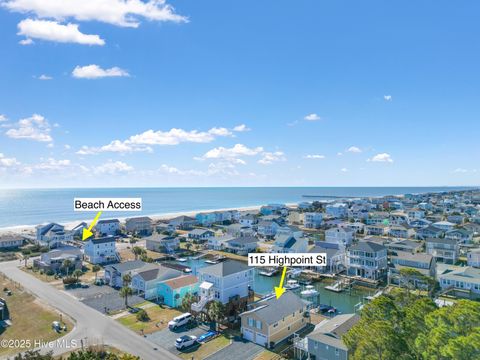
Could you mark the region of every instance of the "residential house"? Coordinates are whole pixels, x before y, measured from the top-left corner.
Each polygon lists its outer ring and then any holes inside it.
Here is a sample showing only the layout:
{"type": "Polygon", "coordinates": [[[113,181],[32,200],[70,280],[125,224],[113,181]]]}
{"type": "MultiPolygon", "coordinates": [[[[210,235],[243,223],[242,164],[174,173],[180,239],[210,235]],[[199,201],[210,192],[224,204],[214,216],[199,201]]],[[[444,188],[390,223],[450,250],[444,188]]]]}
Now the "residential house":
{"type": "Polygon", "coordinates": [[[214,232],[208,229],[202,229],[199,228],[191,230],[188,234],[188,239],[199,242],[205,242],[210,238],[215,236],[214,232]]]}
{"type": "Polygon", "coordinates": [[[290,211],[287,218],[289,223],[292,224],[297,225],[304,224],[305,218],[305,213],[297,211],[290,211]]]}
{"type": "Polygon", "coordinates": [[[320,360],[349,360],[349,350],[342,339],[345,334],[360,320],[360,316],[355,314],[341,314],[329,319],[324,320],[318,324],[315,328],[302,342],[306,342],[306,347],[302,347],[303,350],[307,349],[310,358],[320,360]]]}
{"type": "Polygon", "coordinates": [[[234,223],[225,227],[226,233],[226,234],[238,237],[243,236],[253,236],[255,232],[251,227],[238,223],[234,223]]]}
{"type": "Polygon", "coordinates": [[[408,215],[403,212],[393,212],[389,214],[389,224],[394,225],[402,225],[409,224],[409,219],[408,215]]]}
{"type": "Polygon", "coordinates": [[[446,232],[447,231],[451,230],[454,228],[455,224],[451,222],[447,221],[440,221],[432,224],[433,226],[446,232]]]}
{"type": "Polygon", "coordinates": [[[355,231],[349,228],[339,227],[335,227],[337,228],[332,228],[325,231],[325,242],[338,244],[344,247],[350,246],[353,241],[355,237],[355,231]]]}
{"type": "Polygon", "coordinates": [[[220,301],[224,304],[233,303],[237,304],[240,308],[244,306],[253,294],[254,274],[254,268],[250,267],[245,263],[232,260],[228,260],[214,265],[198,269],[197,276],[199,279],[199,300],[191,306],[193,312],[201,312],[207,303],[214,300],[220,301]]]}
{"type": "Polygon", "coordinates": [[[261,236],[268,238],[271,238],[275,236],[280,226],[274,221],[260,221],[257,226],[257,233],[261,236]]]}
{"type": "Polygon", "coordinates": [[[158,235],[153,235],[146,238],[146,249],[157,252],[168,253],[172,253],[179,249],[180,245],[179,237],[170,236],[158,235]]]}
{"type": "Polygon", "coordinates": [[[258,221],[257,217],[253,214],[246,214],[240,216],[239,223],[243,226],[253,227],[258,221]]]}
{"type": "Polygon", "coordinates": [[[225,250],[227,241],[229,241],[235,239],[235,236],[231,235],[225,235],[223,236],[217,236],[208,238],[207,242],[207,246],[209,249],[216,250],[225,250]]]}
{"type": "Polygon", "coordinates": [[[454,223],[452,224],[460,225],[464,223],[465,217],[462,215],[456,214],[451,215],[447,216],[447,222],[454,223]]]}
{"type": "Polygon", "coordinates": [[[144,216],[144,217],[126,218],[125,229],[128,234],[129,233],[137,234],[141,236],[148,236],[152,234],[153,228],[152,223],[152,219],[148,217],[144,216]]]}
{"type": "Polygon", "coordinates": [[[347,262],[348,272],[350,275],[359,276],[367,279],[378,280],[384,277],[387,273],[387,250],[385,246],[369,241],[360,241],[349,248],[347,252],[347,262]]]}
{"type": "Polygon", "coordinates": [[[258,243],[258,239],[253,236],[241,236],[227,241],[225,245],[225,249],[230,252],[234,253],[238,255],[246,255],[250,252],[254,252],[256,250],[258,243]]]}
{"type": "Polygon", "coordinates": [[[195,218],[198,224],[199,224],[202,226],[210,226],[216,222],[216,217],[215,213],[200,213],[196,214],[195,218]]]}
{"type": "Polygon", "coordinates": [[[457,229],[453,229],[445,233],[445,238],[451,239],[455,239],[458,243],[468,244],[472,242],[473,240],[473,232],[465,229],[463,228],[459,228],[457,229]]]}
{"type": "Polygon", "coordinates": [[[382,223],[378,223],[376,224],[366,225],[365,227],[365,231],[366,235],[382,236],[387,235],[390,229],[390,226],[386,224],[382,223]]]}
{"type": "Polygon", "coordinates": [[[111,236],[118,235],[120,232],[120,223],[118,219],[108,219],[104,220],[99,220],[95,226],[95,230],[102,236],[106,236],[111,235],[111,236]]]}
{"type": "Polygon", "coordinates": [[[259,301],[253,304],[251,309],[241,314],[241,332],[244,339],[266,347],[272,348],[277,344],[290,337],[296,332],[300,331],[309,323],[308,319],[305,315],[307,308],[307,303],[291,291],[286,291],[278,300],[274,296],[259,301]]]}
{"type": "Polygon", "coordinates": [[[478,299],[480,296],[480,269],[468,266],[466,267],[456,267],[452,270],[448,268],[438,275],[438,279],[440,286],[443,290],[454,289],[457,296],[466,297],[474,299],[478,299]]]}
{"type": "Polygon", "coordinates": [[[327,258],[327,262],[326,266],[316,266],[311,269],[317,272],[324,273],[337,274],[346,268],[346,254],[345,247],[341,246],[340,244],[323,242],[324,241],[320,241],[315,243],[315,246],[307,252],[312,253],[325,253],[327,258]]]}
{"type": "Polygon", "coordinates": [[[106,284],[116,288],[123,286],[123,277],[127,274],[131,276],[135,273],[140,269],[150,265],[152,265],[140,260],[134,260],[105,266],[104,279],[106,284]]]}
{"type": "Polygon", "coordinates": [[[435,257],[436,261],[448,264],[455,264],[458,258],[459,252],[459,245],[455,239],[439,238],[430,238],[426,240],[426,252],[431,255],[435,257]]]}
{"type": "Polygon", "coordinates": [[[83,255],[81,250],[76,247],[70,246],[63,246],[40,255],[40,258],[34,259],[33,264],[34,267],[46,271],[50,270],[56,273],[60,272],[63,266],[64,261],[67,260],[71,261],[71,267],[69,270],[73,271],[75,269],[82,269],[82,261],[83,255]]]}
{"type": "Polygon", "coordinates": [[[278,230],[275,236],[275,240],[274,244],[272,248],[272,252],[277,253],[306,253],[308,249],[308,239],[305,237],[303,237],[303,232],[295,228],[291,227],[283,227],[278,230]]]}
{"type": "Polygon", "coordinates": [[[39,245],[44,246],[55,247],[61,244],[61,243],[68,242],[73,240],[73,235],[69,232],[65,231],[64,226],[59,224],[53,223],[42,225],[38,225],[36,228],[36,240],[39,245]]]}
{"type": "Polygon", "coordinates": [[[369,216],[365,221],[366,225],[384,224],[388,222],[389,216],[389,212],[377,211],[375,212],[371,212],[370,211],[369,216]]]}
{"type": "Polygon", "coordinates": [[[188,294],[196,295],[199,289],[198,278],[194,275],[186,275],[167,280],[157,283],[157,296],[160,302],[172,308],[179,307],[182,305],[183,298],[188,294]]]}
{"type": "Polygon", "coordinates": [[[433,238],[438,238],[442,237],[445,233],[445,231],[432,225],[429,226],[424,228],[422,228],[417,230],[416,235],[417,239],[426,240],[424,239],[433,238]]]}
{"type": "MultiPolygon", "coordinates": [[[[390,256],[390,263],[388,275],[389,283],[401,285],[401,281],[400,270],[407,268],[418,271],[420,274],[428,277],[435,278],[436,264],[435,258],[431,255],[423,253],[417,253],[403,252],[399,251],[394,255],[390,256]]],[[[414,286],[424,288],[427,284],[422,277],[413,280],[414,286]]]]}
{"type": "Polygon", "coordinates": [[[326,213],[331,216],[335,218],[343,218],[347,216],[348,205],[343,203],[333,203],[335,204],[330,204],[326,206],[326,213]]]}
{"type": "Polygon", "coordinates": [[[97,238],[91,237],[85,242],[84,249],[85,260],[93,264],[102,264],[117,261],[119,260],[119,256],[116,250],[116,238],[110,235],[105,237],[97,238]]]}
{"type": "Polygon", "coordinates": [[[476,249],[469,250],[467,254],[467,262],[468,266],[471,266],[476,268],[480,268],[480,248],[476,248],[476,249]]]}
{"type": "Polygon", "coordinates": [[[422,218],[420,219],[415,219],[410,221],[410,226],[416,229],[426,228],[427,227],[432,224],[432,222],[426,219],[422,218]]]}
{"type": "Polygon", "coordinates": [[[14,249],[19,247],[23,245],[24,239],[23,237],[15,234],[3,234],[5,235],[0,235],[0,249],[14,249]]]}
{"type": "Polygon", "coordinates": [[[407,215],[410,220],[417,219],[423,219],[425,216],[425,210],[418,208],[412,208],[407,211],[407,215]]]}
{"type": "Polygon", "coordinates": [[[392,237],[403,238],[410,238],[414,237],[416,233],[414,228],[413,228],[408,225],[391,225],[389,228],[388,235],[392,237]]]}
{"type": "Polygon", "coordinates": [[[314,212],[306,212],[308,213],[304,213],[304,227],[306,228],[313,229],[317,229],[321,227],[323,220],[323,215],[322,213],[314,212]]]}
{"type": "Polygon", "coordinates": [[[346,227],[350,229],[355,233],[360,234],[358,233],[363,233],[365,228],[365,224],[361,222],[354,222],[352,223],[348,223],[346,227]]]}
{"type": "Polygon", "coordinates": [[[76,237],[81,237],[83,233],[83,229],[88,229],[88,224],[85,222],[81,222],[73,227],[70,231],[70,232],[73,237],[78,236],[76,237]]]}
{"type": "Polygon", "coordinates": [[[385,246],[389,252],[395,252],[399,251],[403,252],[416,253],[422,252],[423,247],[423,243],[419,241],[407,240],[408,239],[404,239],[400,240],[397,240],[390,242],[385,243],[385,246]]]}
{"type": "Polygon", "coordinates": [[[135,293],[143,297],[147,300],[151,300],[153,299],[158,300],[157,284],[164,281],[180,277],[184,275],[182,271],[155,264],[149,264],[149,266],[139,269],[132,277],[131,287],[135,293]]]}
{"type": "Polygon", "coordinates": [[[172,228],[176,230],[176,229],[185,230],[189,230],[193,228],[194,226],[198,224],[197,220],[194,218],[187,216],[179,216],[170,220],[168,224],[172,228]]]}

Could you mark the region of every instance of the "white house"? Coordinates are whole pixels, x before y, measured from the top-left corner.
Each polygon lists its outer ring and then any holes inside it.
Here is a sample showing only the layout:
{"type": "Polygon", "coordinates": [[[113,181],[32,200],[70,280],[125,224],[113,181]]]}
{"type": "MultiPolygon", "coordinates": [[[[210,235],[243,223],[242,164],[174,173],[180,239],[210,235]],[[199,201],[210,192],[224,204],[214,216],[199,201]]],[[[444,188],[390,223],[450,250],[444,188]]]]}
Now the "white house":
{"type": "Polygon", "coordinates": [[[441,288],[445,289],[453,287],[457,291],[462,292],[468,297],[478,297],[480,294],[480,269],[468,266],[466,267],[460,267],[452,271],[448,270],[444,271],[443,273],[438,275],[438,280],[441,288]]]}
{"type": "Polygon", "coordinates": [[[330,204],[326,206],[326,213],[331,216],[335,218],[341,218],[346,217],[348,208],[347,204],[341,203],[333,203],[335,204],[330,204]]]}
{"type": "Polygon", "coordinates": [[[198,269],[197,276],[200,282],[199,291],[199,301],[193,304],[191,309],[196,312],[201,312],[207,303],[211,301],[216,300],[226,304],[230,301],[230,299],[236,296],[240,298],[248,298],[250,290],[253,290],[254,280],[254,268],[248,266],[242,262],[232,260],[228,260],[218,264],[198,269]]]}
{"type": "Polygon", "coordinates": [[[348,246],[353,242],[355,235],[355,231],[349,228],[340,227],[332,228],[325,231],[325,242],[338,244],[344,247],[348,246]]]}
{"type": "Polygon", "coordinates": [[[425,212],[423,209],[415,208],[414,208],[407,211],[407,216],[408,214],[409,219],[423,219],[425,216],[425,212]]]}
{"type": "Polygon", "coordinates": [[[435,227],[444,231],[448,231],[453,229],[455,225],[455,224],[448,221],[441,221],[431,224],[435,227]]]}
{"type": "Polygon", "coordinates": [[[85,242],[84,251],[85,259],[93,264],[100,264],[112,262],[119,260],[119,256],[116,250],[116,242],[115,237],[111,236],[107,236],[100,238],[95,238],[91,237],[85,242]]]}
{"type": "Polygon", "coordinates": [[[360,241],[348,249],[347,255],[348,273],[351,275],[358,276],[369,279],[376,280],[383,278],[387,273],[387,268],[388,264],[387,259],[387,249],[383,245],[368,241],[360,241]]]}
{"type": "Polygon", "coordinates": [[[308,228],[317,229],[321,227],[323,219],[323,215],[322,213],[314,212],[306,212],[308,213],[304,213],[304,224],[305,228],[308,228]]]}
{"type": "Polygon", "coordinates": [[[10,234],[7,234],[0,236],[0,248],[17,248],[21,246],[22,246],[24,239],[23,237],[16,235],[10,234]]]}
{"type": "Polygon", "coordinates": [[[467,262],[468,266],[477,267],[475,268],[480,268],[480,248],[476,248],[478,249],[473,249],[468,252],[467,255],[467,262]]]}
{"type": "Polygon", "coordinates": [[[258,223],[257,232],[260,235],[266,237],[272,237],[276,235],[277,231],[280,226],[274,221],[262,221],[258,223]]]}
{"type": "Polygon", "coordinates": [[[100,235],[105,236],[112,235],[117,235],[120,231],[120,223],[118,219],[108,219],[104,220],[99,220],[95,226],[95,229],[100,235]]]}
{"type": "Polygon", "coordinates": [[[235,239],[235,236],[226,234],[228,235],[221,236],[217,236],[208,238],[207,242],[207,246],[209,249],[218,250],[224,250],[226,246],[227,241],[229,241],[235,239]]]}
{"type": "Polygon", "coordinates": [[[43,225],[38,225],[36,228],[36,240],[39,245],[44,246],[55,247],[64,242],[73,241],[73,236],[71,232],[65,231],[64,226],[54,223],[50,223],[43,225]]]}

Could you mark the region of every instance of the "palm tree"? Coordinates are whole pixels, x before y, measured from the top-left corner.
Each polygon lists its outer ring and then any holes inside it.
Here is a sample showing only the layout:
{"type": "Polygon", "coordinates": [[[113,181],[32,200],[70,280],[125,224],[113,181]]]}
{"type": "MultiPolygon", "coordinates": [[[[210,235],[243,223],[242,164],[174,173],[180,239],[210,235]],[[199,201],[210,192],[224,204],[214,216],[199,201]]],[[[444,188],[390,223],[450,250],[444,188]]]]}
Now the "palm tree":
{"type": "Polygon", "coordinates": [[[186,250],[190,251],[191,247],[192,247],[192,243],[191,242],[187,242],[185,245],[186,250]]]}
{"type": "Polygon", "coordinates": [[[181,307],[183,311],[188,312],[191,310],[191,306],[195,301],[195,297],[193,294],[188,292],[188,293],[185,294],[182,300],[181,307]]]}
{"type": "Polygon", "coordinates": [[[74,276],[78,282],[79,278],[83,275],[83,272],[79,269],[77,269],[73,271],[72,276],[74,276]]]}
{"type": "Polygon", "coordinates": [[[132,249],[132,251],[135,256],[135,260],[137,260],[139,256],[145,255],[146,254],[146,250],[138,246],[134,246],[132,249]]]}
{"type": "Polygon", "coordinates": [[[225,308],[223,304],[219,301],[215,300],[209,304],[207,311],[207,316],[208,316],[210,320],[215,322],[215,330],[217,330],[218,321],[219,322],[220,322],[224,319],[225,315],[225,308]]]}
{"type": "Polygon", "coordinates": [[[97,274],[101,269],[102,268],[98,265],[93,265],[92,270],[92,271],[95,275],[95,283],[97,280],[97,274]]]}
{"type": "Polygon", "coordinates": [[[128,297],[132,295],[133,295],[133,291],[129,286],[125,286],[120,289],[119,295],[124,298],[125,302],[125,307],[128,308],[128,297]]]}
{"type": "Polygon", "coordinates": [[[30,256],[28,255],[23,255],[23,256],[25,263],[25,267],[27,267],[27,262],[30,256]]]}
{"type": "Polygon", "coordinates": [[[124,288],[125,286],[129,286],[132,280],[132,279],[131,275],[127,273],[128,274],[125,274],[122,278],[124,288]]]}
{"type": "Polygon", "coordinates": [[[68,278],[69,272],[69,270],[72,265],[72,261],[69,259],[65,259],[62,264],[62,268],[66,270],[66,274],[68,278]]]}

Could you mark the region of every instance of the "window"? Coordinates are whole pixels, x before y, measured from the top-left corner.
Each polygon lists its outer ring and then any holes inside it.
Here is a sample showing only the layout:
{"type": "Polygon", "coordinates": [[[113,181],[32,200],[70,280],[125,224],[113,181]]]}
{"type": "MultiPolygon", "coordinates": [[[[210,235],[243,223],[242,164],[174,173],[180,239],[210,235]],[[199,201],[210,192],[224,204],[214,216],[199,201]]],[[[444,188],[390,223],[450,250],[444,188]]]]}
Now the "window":
{"type": "Polygon", "coordinates": [[[252,318],[247,318],[248,324],[248,326],[253,327],[254,325],[254,319],[252,318]]]}
{"type": "Polygon", "coordinates": [[[257,320],[256,323],[256,327],[257,329],[261,329],[262,328],[262,324],[261,321],[257,320]]]}
{"type": "Polygon", "coordinates": [[[273,325],[274,328],[278,326],[278,322],[273,325]]]}
{"type": "Polygon", "coordinates": [[[335,348],[335,356],[337,356],[337,358],[340,354],[339,349],[335,348]]]}

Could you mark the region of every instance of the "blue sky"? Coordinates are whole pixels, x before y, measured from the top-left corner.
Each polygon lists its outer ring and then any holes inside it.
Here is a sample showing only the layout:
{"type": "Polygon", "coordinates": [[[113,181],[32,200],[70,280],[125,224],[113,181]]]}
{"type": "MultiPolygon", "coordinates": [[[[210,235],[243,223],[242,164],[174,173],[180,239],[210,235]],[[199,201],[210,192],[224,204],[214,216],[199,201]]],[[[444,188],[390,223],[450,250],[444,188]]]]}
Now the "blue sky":
{"type": "Polygon", "coordinates": [[[228,1],[55,0],[0,0],[0,187],[111,186],[346,186],[473,185],[480,184],[479,149],[480,59],[478,14],[480,5],[472,1],[296,1],[228,1]]]}

